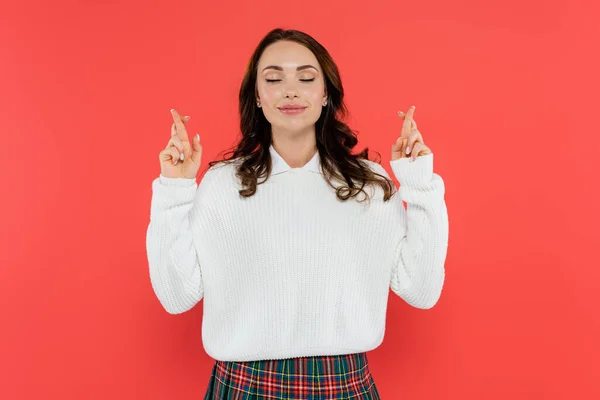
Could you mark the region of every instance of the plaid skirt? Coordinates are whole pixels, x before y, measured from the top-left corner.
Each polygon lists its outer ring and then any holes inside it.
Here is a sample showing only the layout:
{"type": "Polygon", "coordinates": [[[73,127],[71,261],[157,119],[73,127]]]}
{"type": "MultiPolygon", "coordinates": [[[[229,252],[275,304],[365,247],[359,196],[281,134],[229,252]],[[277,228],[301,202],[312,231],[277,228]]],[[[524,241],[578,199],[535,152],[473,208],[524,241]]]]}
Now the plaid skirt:
{"type": "Polygon", "coordinates": [[[368,366],[366,353],[320,356],[241,362],[216,360],[214,365],[204,400],[254,400],[259,399],[302,400],[328,400],[332,399],[371,400],[379,400],[380,398],[368,366]]]}

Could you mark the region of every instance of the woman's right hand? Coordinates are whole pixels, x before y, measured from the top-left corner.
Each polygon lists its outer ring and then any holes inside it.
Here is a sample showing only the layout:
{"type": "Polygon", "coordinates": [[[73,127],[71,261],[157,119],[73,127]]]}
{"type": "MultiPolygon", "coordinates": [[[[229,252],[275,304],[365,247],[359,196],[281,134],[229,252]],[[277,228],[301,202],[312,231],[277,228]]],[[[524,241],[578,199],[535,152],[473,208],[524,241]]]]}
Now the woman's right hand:
{"type": "Polygon", "coordinates": [[[171,128],[171,137],[165,149],[159,153],[159,157],[161,168],[161,173],[164,177],[171,178],[195,178],[200,166],[202,150],[200,143],[198,134],[194,137],[191,145],[184,124],[185,122],[189,121],[189,117],[181,117],[175,109],[171,109],[174,122],[171,128]]]}

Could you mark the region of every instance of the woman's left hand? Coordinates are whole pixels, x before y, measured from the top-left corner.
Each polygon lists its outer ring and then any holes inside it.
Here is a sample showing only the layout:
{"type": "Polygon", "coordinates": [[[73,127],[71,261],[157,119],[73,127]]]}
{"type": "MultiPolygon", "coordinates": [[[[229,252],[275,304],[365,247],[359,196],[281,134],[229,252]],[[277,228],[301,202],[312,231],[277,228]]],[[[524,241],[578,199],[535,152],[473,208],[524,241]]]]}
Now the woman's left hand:
{"type": "Polygon", "coordinates": [[[403,120],[401,135],[392,146],[392,161],[401,158],[411,158],[413,162],[419,156],[430,154],[433,152],[425,145],[422,135],[417,129],[417,125],[413,118],[415,106],[412,106],[407,113],[398,112],[399,115],[403,120]]]}

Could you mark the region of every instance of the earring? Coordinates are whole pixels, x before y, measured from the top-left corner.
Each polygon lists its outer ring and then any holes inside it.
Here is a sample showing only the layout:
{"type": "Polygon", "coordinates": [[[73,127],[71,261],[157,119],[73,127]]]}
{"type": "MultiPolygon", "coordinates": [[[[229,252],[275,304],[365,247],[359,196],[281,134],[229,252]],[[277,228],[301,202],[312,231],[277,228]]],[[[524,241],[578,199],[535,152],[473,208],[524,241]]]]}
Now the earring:
{"type": "Polygon", "coordinates": [[[261,104],[259,100],[257,102],[257,106],[260,107],[260,103],[261,104]]]}
{"type": "Polygon", "coordinates": [[[326,106],[327,104],[327,99],[325,99],[323,103],[323,106],[326,106]]]}

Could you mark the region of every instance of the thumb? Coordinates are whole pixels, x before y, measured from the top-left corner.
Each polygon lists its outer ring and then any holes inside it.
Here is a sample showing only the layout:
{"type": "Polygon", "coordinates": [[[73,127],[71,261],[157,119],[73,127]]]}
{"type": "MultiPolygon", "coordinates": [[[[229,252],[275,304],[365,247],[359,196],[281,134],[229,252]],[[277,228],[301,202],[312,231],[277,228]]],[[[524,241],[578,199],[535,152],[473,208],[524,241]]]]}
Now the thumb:
{"type": "Polygon", "coordinates": [[[200,165],[202,151],[202,147],[200,143],[200,138],[199,134],[196,134],[193,139],[192,144],[192,153],[191,157],[192,161],[198,165],[200,165]]]}

